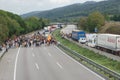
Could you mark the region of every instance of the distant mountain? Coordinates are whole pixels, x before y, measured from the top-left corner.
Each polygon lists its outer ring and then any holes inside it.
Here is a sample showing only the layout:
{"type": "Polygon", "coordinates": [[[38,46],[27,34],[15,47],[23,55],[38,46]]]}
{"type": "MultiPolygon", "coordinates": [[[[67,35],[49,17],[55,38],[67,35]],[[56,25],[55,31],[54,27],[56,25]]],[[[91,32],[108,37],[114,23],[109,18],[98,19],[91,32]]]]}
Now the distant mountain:
{"type": "Polygon", "coordinates": [[[78,18],[82,16],[86,16],[90,13],[94,11],[99,11],[105,14],[109,14],[111,15],[116,14],[120,14],[120,8],[119,3],[120,5],[120,0],[108,0],[99,2],[90,1],[86,2],[82,4],[83,3],[79,3],[66,6],[58,8],[57,8],[50,10],[44,11],[38,12],[40,11],[29,13],[22,15],[23,18],[24,16],[24,18],[32,16],[41,17],[47,18],[53,21],[72,19],[74,19],[78,18]]]}
{"type": "Polygon", "coordinates": [[[94,1],[87,1],[83,4],[93,4],[97,2],[94,1]]]}
{"type": "Polygon", "coordinates": [[[30,12],[22,15],[22,17],[27,17],[32,16],[36,14],[38,14],[42,11],[32,11],[34,12],[30,12]]]}

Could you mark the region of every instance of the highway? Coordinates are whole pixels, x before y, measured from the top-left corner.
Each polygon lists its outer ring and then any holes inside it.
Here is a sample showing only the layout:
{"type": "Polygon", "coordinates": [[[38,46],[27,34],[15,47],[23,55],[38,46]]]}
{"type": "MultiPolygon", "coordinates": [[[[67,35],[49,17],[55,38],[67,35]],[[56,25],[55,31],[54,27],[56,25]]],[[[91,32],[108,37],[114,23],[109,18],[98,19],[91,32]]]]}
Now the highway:
{"type": "Polygon", "coordinates": [[[0,61],[0,80],[105,80],[105,79],[95,73],[84,66],[73,59],[58,48],[54,45],[48,46],[43,45],[39,47],[32,47],[34,46],[27,48],[22,48],[10,49],[9,52],[6,53],[0,61]]]}
{"type": "MultiPolygon", "coordinates": [[[[95,48],[90,47],[85,44],[81,44],[69,38],[65,38],[76,44],[80,46],[89,50],[91,50],[98,54],[99,52],[99,54],[107,57],[114,60],[120,61],[120,57],[109,53],[104,51],[99,50],[95,48]]],[[[75,25],[67,25],[66,27],[61,30],[62,31],[64,32],[62,33],[67,33],[68,34],[72,32],[72,30],[76,29],[77,26],[75,25]]]]}

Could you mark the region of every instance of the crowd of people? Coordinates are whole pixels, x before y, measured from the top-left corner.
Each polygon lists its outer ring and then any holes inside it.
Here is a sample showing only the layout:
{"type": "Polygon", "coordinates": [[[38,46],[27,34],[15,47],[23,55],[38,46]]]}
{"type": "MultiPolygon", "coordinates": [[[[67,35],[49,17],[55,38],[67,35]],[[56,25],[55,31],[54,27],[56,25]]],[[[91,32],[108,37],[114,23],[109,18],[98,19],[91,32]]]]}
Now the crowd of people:
{"type": "Polygon", "coordinates": [[[3,43],[1,47],[0,45],[2,51],[2,49],[6,49],[6,51],[10,48],[17,48],[21,46],[22,47],[28,47],[35,46],[33,47],[41,46],[43,44],[46,46],[48,46],[52,44],[57,44],[57,42],[50,34],[46,37],[45,38],[45,34],[41,34],[38,32],[33,34],[29,35],[31,34],[27,35],[23,35],[18,37],[17,36],[13,38],[15,39],[10,39],[6,40],[4,44],[3,43]]]}

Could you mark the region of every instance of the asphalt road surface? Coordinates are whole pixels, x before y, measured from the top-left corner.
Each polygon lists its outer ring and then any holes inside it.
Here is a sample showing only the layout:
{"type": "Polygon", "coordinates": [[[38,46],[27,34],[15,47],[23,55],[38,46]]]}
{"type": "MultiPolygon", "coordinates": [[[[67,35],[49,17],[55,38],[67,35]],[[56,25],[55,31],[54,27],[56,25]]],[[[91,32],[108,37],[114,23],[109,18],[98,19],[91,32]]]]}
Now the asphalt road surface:
{"type": "Polygon", "coordinates": [[[73,59],[63,52],[58,48],[57,47],[52,45],[50,46],[46,46],[42,45],[41,47],[36,47],[24,48],[10,49],[9,52],[6,53],[0,61],[0,80],[105,80],[105,79],[95,73],[84,66],[73,59]]]}

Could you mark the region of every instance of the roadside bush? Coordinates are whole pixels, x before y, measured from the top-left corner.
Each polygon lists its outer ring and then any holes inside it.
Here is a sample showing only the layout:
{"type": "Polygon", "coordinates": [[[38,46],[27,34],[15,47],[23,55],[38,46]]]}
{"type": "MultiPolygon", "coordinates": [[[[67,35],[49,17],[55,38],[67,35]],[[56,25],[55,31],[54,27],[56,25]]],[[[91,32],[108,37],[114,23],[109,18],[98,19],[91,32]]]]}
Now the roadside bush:
{"type": "Polygon", "coordinates": [[[120,34],[120,25],[116,26],[112,26],[106,30],[106,33],[116,34],[120,34]]]}

